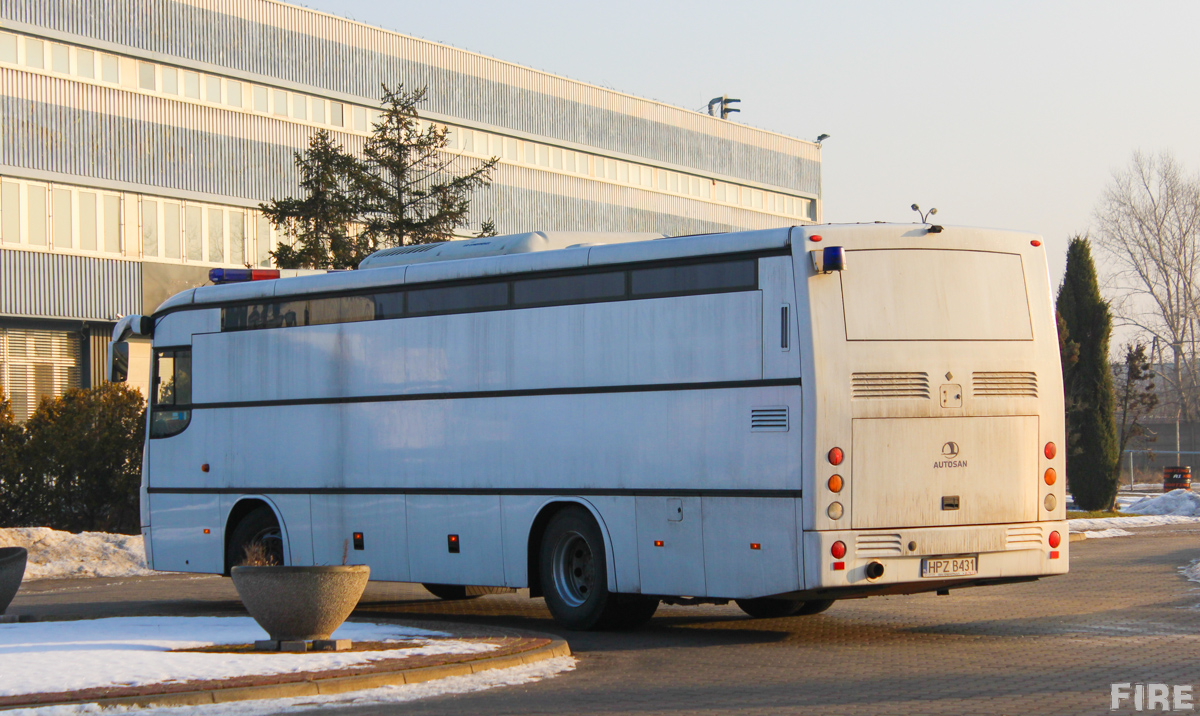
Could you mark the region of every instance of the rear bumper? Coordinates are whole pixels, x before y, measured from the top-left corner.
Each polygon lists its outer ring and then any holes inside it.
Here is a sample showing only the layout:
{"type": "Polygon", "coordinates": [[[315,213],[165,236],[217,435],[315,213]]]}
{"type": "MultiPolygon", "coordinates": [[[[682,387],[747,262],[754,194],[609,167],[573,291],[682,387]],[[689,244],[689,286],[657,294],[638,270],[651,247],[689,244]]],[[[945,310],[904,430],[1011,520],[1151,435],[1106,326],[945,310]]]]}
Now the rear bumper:
{"type": "Polygon", "coordinates": [[[1069,567],[1069,537],[1067,521],[974,526],[804,532],[805,586],[806,591],[829,589],[897,593],[928,591],[943,588],[940,583],[966,585],[999,580],[1006,582],[1066,573],[1069,567]],[[978,571],[975,575],[936,579],[921,577],[922,560],[930,557],[978,554],[978,571]],[[846,545],[845,558],[835,559],[830,551],[838,540],[846,545]],[[883,573],[875,578],[868,577],[868,565],[882,565],[883,573]],[[1057,548],[1051,548],[1047,541],[1053,531],[1059,532],[1061,540],[1057,548]]]}

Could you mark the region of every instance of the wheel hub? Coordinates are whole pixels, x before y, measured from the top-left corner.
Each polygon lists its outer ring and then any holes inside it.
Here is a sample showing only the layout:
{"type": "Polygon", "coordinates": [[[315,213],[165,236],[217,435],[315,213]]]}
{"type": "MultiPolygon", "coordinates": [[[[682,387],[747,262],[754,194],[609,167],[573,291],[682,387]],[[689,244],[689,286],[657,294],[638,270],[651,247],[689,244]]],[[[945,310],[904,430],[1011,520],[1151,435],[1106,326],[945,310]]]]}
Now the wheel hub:
{"type": "Polygon", "coordinates": [[[593,592],[595,576],[593,554],[585,538],[577,532],[568,532],[558,540],[553,553],[552,570],[556,591],[569,607],[578,607],[585,603],[593,592]]]}

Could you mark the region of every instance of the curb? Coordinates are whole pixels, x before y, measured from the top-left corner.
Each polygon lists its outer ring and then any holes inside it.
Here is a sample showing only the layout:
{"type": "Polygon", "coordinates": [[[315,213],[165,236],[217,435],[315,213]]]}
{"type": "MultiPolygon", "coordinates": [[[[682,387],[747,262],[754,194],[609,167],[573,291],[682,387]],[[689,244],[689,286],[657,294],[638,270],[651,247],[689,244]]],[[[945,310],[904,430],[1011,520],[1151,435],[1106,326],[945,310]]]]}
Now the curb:
{"type": "Polygon", "coordinates": [[[319,678],[296,682],[133,696],[25,703],[0,706],[0,711],[29,708],[86,704],[96,704],[102,708],[122,706],[144,707],[151,706],[187,706],[224,703],[247,700],[274,699],[339,694],[387,686],[421,683],[453,676],[462,676],[489,670],[515,667],[535,663],[552,658],[572,655],[567,641],[555,636],[533,632],[522,632],[530,637],[547,639],[550,643],[519,653],[460,662],[381,673],[319,678]]]}

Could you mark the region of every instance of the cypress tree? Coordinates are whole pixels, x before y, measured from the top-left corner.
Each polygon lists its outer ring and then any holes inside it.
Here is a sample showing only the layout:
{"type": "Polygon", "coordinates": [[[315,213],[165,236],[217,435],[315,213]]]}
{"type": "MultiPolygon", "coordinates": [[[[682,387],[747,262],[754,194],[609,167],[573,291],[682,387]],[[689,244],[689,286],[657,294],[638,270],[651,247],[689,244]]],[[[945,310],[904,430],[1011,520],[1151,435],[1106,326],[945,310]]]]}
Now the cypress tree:
{"type": "Polygon", "coordinates": [[[1078,346],[1075,361],[1068,361],[1064,351],[1063,369],[1067,433],[1066,466],[1067,485],[1078,507],[1088,511],[1105,509],[1113,503],[1118,487],[1118,441],[1114,415],[1114,393],[1112,372],[1108,354],[1111,329],[1111,315],[1108,304],[1101,296],[1088,238],[1077,236],[1070,241],[1064,278],[1057,297],[1057,309],[1070,342],[1078,346]]]}

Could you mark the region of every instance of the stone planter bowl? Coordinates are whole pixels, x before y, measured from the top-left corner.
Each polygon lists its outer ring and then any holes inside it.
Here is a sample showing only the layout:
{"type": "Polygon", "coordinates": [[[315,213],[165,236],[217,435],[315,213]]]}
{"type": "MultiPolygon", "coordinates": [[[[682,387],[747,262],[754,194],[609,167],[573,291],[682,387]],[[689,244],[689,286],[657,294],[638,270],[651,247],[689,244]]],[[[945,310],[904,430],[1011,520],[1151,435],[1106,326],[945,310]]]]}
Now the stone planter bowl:
{"type": "Polygon", "coordinates": [[[0,548],[0,614],[3,614],[16,594],[22,581],[27,561],[27,549],[22,547],[0,548]]]}
{"type": "Polygon", "coordinates": [[[369,578],[370,568],[365,565],[343,566],[236,566],[231,571],[233,582],[244,605],[250,614],[268,633],[272,641],[298,641],[327,640],[352,612],[361,597],[369,578]]]}

